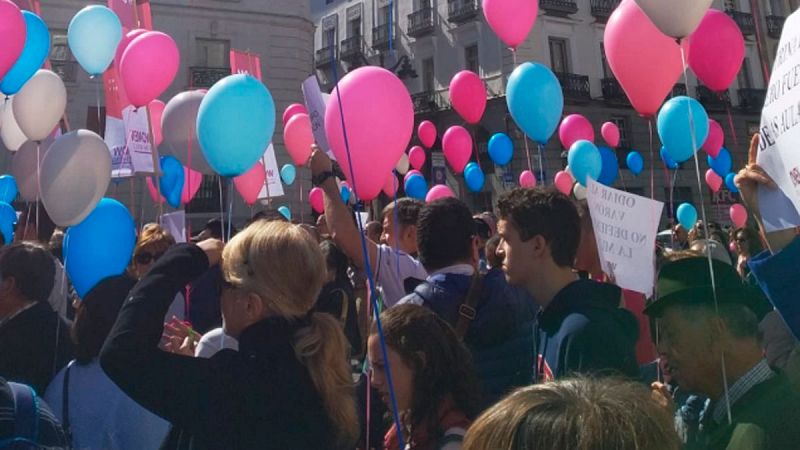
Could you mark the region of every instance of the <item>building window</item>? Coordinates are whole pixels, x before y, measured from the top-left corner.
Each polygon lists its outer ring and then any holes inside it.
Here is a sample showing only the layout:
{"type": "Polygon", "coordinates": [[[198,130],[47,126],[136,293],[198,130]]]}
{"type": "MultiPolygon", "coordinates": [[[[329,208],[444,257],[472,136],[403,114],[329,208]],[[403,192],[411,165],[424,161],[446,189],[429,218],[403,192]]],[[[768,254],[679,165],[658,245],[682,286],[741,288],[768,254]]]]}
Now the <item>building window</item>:
{"type": "Polygon", "coordinates": [[[335,27],[330,29],[324,30],[323,35],[323,43],[322,47],[327,48],[334,47],[336,42],[335,38],[336,32],[335,27]]]}
{"type": "Polygon", "coordinates": [[[568,44],[568,39],[556,38],[551,37],[549,40],[549,45],[552,70],[557,73],[571,73],[569,61],[568,44]]]}
{"type": "Polygon", "coordinates": [[[600,43],[601,66],[603,71],[603,78],[614,78],[613,72],[611,70],[607,59],[606,54],[603,43],[600,43]]]}
{"type": "Polygon", "coordinates": [[[196,41],[197,50],[196,59],[196,66],[200,67],[223,68],[229,67],[230,49],[230,42],[226,40],[199,38],[196,41]]]}
{"type": "Polygon", "coordinates": [[[749,58],[744,58],[741,68],[737,76],[739,87],[740,89],[748,88],[752,88],[752,79],[750,69],[749,58]]]}
{"type": "Polygon", "coordinates": [[[476,44],[465,47],[465,69],[471,71],[479,75],[479,62],[478,45],[476,44]]]}
{"type": "Polygon", "coordinates": [[[423,92],[431,92],[431,93],[435,91],[435,83],[434,58],[427,58],[422,61],[422,88],[423,92]]]}
{"type": "Polygon", "coordinates": [[[782,0],[770,0],[770,7],[772,14],[772,15],[779,16],[784,16],[784,1],[782,0]]]}
{"type": "Polygon", "coordinates": [[[388,6],[381,7],[378,12],[377,22],[379,26],[389,24],[392,22],[391,12],[391,8],[387,5],[388,6]]]}
{"type": "Polygon", "coordinates": [[[52,69],[56,73],[65,81],[76,81],[76,65],[68,45],[67,38],[67,34],[66,30],[51,30],[51,47],[49,57],[52,69]]]}
{"type": "Polygon", "coordinates": [[[348,21],[348,25],[347,30],[349,38],[358,37],[362,36],[361,29],[361,17],[357,17],[348,21]]]}
{"type": "Polygon", "coordinates": [[[632,147],[630,125],[629,118],[626,116],[612,116],[610,121],[615,124],[616,124],[619,130],[620,134],[619,148],[628,149],[632,147]]]}

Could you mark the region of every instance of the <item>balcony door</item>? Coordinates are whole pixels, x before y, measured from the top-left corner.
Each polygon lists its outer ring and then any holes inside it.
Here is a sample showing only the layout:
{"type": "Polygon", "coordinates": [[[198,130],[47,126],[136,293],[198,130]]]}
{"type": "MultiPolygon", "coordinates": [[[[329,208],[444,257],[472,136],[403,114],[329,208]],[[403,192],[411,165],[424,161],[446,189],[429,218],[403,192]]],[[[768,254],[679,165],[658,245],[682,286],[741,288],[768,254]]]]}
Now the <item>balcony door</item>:
{"type": "Polygon", "coordinates": [[[568,40],[563,38],[555,38],[551,37],[549,40],[549,46],[552,72],[559,73],[571,73],[571,68],[569,63],[568,40]]]}
{"type": "Polygon", "coordinates": [[[221,68],[225,68],[230,67],[229,63],[230,53],[230,42],[226,40],[199,38],[196,41],[197,55],[196,53],[196,67],[221,68]]]}

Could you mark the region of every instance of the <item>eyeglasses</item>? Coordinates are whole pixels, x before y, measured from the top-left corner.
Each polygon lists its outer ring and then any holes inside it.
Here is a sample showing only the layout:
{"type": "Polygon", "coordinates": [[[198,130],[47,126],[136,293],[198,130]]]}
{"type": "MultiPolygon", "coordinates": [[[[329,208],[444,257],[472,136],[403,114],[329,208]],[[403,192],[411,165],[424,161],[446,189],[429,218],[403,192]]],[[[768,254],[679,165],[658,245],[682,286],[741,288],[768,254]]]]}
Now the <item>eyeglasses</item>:
{"type": "Polygon", "coordinates": [[[141,252],[135,256],[135,262],[140,265],[146,265],[156,261],[163,256],[163,252],[159,253],[141,252]]]}

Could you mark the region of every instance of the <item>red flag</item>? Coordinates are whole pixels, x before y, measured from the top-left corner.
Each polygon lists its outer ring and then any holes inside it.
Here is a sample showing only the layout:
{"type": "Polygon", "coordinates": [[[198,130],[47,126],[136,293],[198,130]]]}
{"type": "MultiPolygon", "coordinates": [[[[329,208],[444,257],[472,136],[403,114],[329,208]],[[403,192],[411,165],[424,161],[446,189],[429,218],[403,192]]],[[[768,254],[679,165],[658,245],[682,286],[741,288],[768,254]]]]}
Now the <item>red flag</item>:
{"type": "Polygon", "coordinates": [[[246,73],[254,77],[259,80],[262,80],[260,57],[258,54],[254,54],[249,52],[236,50],[232,49],[230,52],[230,56],[231,70],[232,74],[246,73]]]}

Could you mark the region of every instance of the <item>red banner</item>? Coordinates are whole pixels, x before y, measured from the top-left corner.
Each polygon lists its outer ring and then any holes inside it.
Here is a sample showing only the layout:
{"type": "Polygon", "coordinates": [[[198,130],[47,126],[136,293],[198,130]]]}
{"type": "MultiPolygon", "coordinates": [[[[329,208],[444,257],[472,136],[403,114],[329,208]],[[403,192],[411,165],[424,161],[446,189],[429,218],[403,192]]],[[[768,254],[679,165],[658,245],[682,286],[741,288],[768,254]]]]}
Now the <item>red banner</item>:
{"type": "Polygon", "coordinates": [[[246,51],[241,51],[232,49],[230,52],[230,61],[232,74],[248,74],[261,81],[262,79],[260,56],[246,51]]]}
{"type": "MultiPolygon", "coordinates": [[[[152,17],[151,17],[149,0],[135,0],[137,4],[133,4],[134,0],[108,0],[108,7],[116,13],[122,23],[124,35],[132,29],[142,28],[152,30],[152,17]]],[[[122,119],[122,111],[129,103],[119,79],[118,74],[118,61],[114,61],[107,71],[103,74],[105,93],[107,115],[115,118],[122,119]]]]}
{"type": "Polygon", "coordinates": [[[12,2],[16,4],[19,8],[23,10],[27,10],[32,12],[41,17],[41,9],[40,0],[12,0],[12,2]]]}

